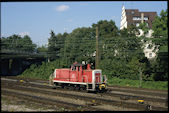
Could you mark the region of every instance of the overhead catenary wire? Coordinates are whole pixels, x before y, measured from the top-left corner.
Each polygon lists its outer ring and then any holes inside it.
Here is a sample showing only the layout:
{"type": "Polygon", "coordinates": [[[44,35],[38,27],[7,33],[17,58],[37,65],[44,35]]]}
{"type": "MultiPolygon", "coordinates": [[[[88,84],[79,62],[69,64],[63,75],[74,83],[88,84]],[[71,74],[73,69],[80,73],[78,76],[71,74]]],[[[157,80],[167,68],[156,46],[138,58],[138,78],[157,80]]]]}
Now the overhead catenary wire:
{"type": "MultiPolygon", "coordinates": [[[[80,42],[76,41],[78,42],[68,42],[60,43],[52,42],[52,44],[64,45],[67,44],[75,44],[77,43],[80,44],[78,43],[83,44],[85,43],[86,44],[88,42],[80,42]]],[[[109,43],[105,42],[99,42],[99,44],[112,44],[114,42],[121,43],[125,43],[127,42],[119,41],[109,41],[109,43]]],[[[19,47],[19,44],[3,43],[0,44],[3,45],[18,45],[19,47]]],[[[28,45],[33,46],[29,44],[25,44],[22,46],[27,45],[28,45]]],[[[94,43],[96,41],[88,41],[94,43]]],[[[50,45],[50,44],[51,43],[47,44],[50,45]]],[[[140,44],[142,43],[141,41],[140,44]]],[[[166,41],[166,43],[167,43],[167,42],[166,41]]],[[[88,45],[89,45],[89,44],[88,43],[88,45]]]]}
{"type": "MultiPolygon", "coordinates": [[[[80,40],[76,41],[78,40],[72,41],[71,39],[70,41],[64,40],[58,40],[55,42],[53,42],[54,46],[53,44],[52,47],[63,46],[59,49],[65,48],[65,49],[68,47],[63,47],[70,44],[73,45],[73,48],[69,48],[70,50],[78,50],[80,49],[75,47],[80,45],[79,44],[81,45],[82,44],[86,44],[82,46],[93,46],[93,47],[95,46],[90,44],[95,42],[95,39],[92,38],[86,39],[81,38],[83,39],[79,41],[80,40]],[[78,42],[78,45],[75,46],[75,44],[77,44],[78,42]]],[[[122,40],[121,36],[120,39],[120,40],[115,41],[117,40],[113,38],[117,38],[116,37],[115,37],[111,38],[113,39],[107,38],[107,40],[99,40],[99,44],[97,45],[102,46],[104,45],[112,47],[112,49],[116,50],[116,48],[119,48],[117,46],[120,46],[120,43],[121,44],[123,44],[125,45],[122,45],[121,46],[127,46],[127,43],[129,42],[125,42],[126,41],[132,41],[134,40],[130,37],[131,38],[126,37],[125,36],[125,41],[122,40]],[[115,44],[116,46],[116,47],[114,47],[115,44]]],[[[1,41],[1,48],[2,46],[4,50],[4,46],[2,45],[8,46],[7,48],[16,47],[18,49],[22,49],[22,47],[33,47],[32,45],[28,44],[21,45],[18,43],[13,43],[14,42],[16,42],[16,40],[14,41],[14,39],[11,39],[12,41],[12,43],[5,43],[4,43],[2,39],[1,41]]],[[[122,52],[130,52],[137,51],[137,49],[132,49],[134,50],[128,49],[130,50],[126,50],[122,52]]],[[[105,49],[103,51],[101,50],[103,52],[112,51],[114,50],[106,49],[105,51],[105,49]]],[[[50,42],[48,42],[48,45],[47,49],[50,45],[50,42]]],[[[119,51],[117,52],[121,52],[123,51],[119,51]]],[[[166,40],[161,40],[164,41],[166,40]]],[[[73,53],[72,51],[70,52],[73,53]]],[[[119,38],[118,36],[117,39],[118,38],[119,38]]]]}

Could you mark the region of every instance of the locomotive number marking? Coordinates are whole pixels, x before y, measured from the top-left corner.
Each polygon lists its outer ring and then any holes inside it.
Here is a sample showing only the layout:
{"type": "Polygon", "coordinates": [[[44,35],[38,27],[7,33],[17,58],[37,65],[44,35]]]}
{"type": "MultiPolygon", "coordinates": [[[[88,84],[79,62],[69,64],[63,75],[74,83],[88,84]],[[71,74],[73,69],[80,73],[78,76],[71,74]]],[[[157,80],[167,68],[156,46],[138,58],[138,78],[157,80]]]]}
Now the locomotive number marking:
{"type": "Polygon", "coordinates": [[[75,74],[72,74],[72,78],[75,78],[75,74]]]}

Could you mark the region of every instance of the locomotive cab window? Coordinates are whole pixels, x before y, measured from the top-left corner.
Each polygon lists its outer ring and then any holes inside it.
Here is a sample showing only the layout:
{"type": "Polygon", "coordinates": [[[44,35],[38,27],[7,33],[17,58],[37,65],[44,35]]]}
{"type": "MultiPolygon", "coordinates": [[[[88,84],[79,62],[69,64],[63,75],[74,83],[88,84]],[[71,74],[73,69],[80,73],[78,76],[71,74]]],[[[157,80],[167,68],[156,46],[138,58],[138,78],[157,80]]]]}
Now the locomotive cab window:
{"type": "Polygon", "coordinates": [[[80,66],[79,66],[76,68],[78,72],[79,70],[80,72],[80,66]]]}
{"type": "Polygon", "coordinates": [[[72,66],[72,71],[80,71],[80,66],[72,66]]]}
{"type": "Polygon", "coordinates": [[[76,67],[74,65],[72,68],[72,71],[75,71],[76,69],[76,67]]]}
{"type": "Polygon", "coordinates": [[[87,65],[86,63],[83,67],[82,65],[82,68],[83,70],[87,69],[87,65]]]}

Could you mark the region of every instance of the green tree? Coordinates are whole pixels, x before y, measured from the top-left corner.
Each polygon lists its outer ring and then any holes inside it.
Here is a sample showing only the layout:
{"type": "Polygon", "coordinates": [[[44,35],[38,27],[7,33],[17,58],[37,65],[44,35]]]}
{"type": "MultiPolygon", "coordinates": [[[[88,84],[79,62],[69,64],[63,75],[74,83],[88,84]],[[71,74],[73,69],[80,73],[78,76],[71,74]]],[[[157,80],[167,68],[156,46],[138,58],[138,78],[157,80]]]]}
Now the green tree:
{"type": "Polygon", "coordinates": [[[125,28],[119,31],[120,36],[123,37],[134,37],[139,34],[139,31],[137,27],[133,24],[132,24],[127,27],[129,28],[125,28]]]}
{"type": "Polygon", "coordinates": [[[48,52],[49,54],[53,54],[56,53],[55,44],[56,46],[57,39],[53,30],[51,30],[50,34],[50,38],[48,40],[48,52]]]}
{"type": "Polygon", "coordinates": [[[5,38],[4,36],[2,39],[2,43],[1,41],[2,47],[1,45],[2,49],[7,49],[17,51],[30,52],[34,52],[36,48],[36,44],[33,43],[31,39],[28,35],[26,35],[23,37],[22,37],[19,35],[13,34],[15,35],[10,36],[5,38]]]}
{"type": "Polygon", "coordinates": [[[168,9],[165,10],[167,11],[162,10],[160,14],[160,16],[156,16],[155,20],[153,22],[152,28],[154,32],[153,31],[153,36],[156,37],[154,38],[163,36],[167,37],[168,35],[168,9]]]}
{"type": "Polygon", "coordinates": [[[158,55],[158,57],[154,65],[153,66],[153,79],[156,81],[168,81],[168,52],[159,52],[158,55]]]}
{"type": "Polygon", "coordinates": [[[147,33],[148,33],[149,29],[148,26],[146,22],[142,22],[144,23],[139,23],[141,24],[137,27],[140,29],[144,32],[144,36],[143,34],[144,38],[147,33]]]}
{"type": "MultiPolygon", "coordinates": [[[[109,21],[105,20],[101,20],[96,23],[98,24],[92,24],[92,28],[96,29],[96,25],[99,29],[99,37],[111,37],[118,36],[118,30],[117,26],[116,26],[114,21],[112,20],[109,21]]],[[[94,31],[96,31],[95,29],[94,31]]]]}
{"type": "Polygon", "coordinates": [[[128,26],[127,31],[128,31],[128,35],[129,37],[133,37],[137,35],[138,33],[139,35],[139,31],[137,27],[133,24],[132,24],[128,26]]]}
{"type": "Polygon", "coordinates": [[[157,57],[155,61],[152,62],[154,63],[151,63],[153,79],[156,81],[167,81],[168,79],[168,37],[161,37],[159,38],[155,38],[153,41],[154,43],[159,45],[159,49],[157,53],[157,57]]]}
{"type": "Polygon", "coordinates": [[[36,44],[33,44],[32,40],[31,39],[28,35],[25,35],[21,41],[21,45],[23,45],[23,50],[26,51],[33,52],[35,50],[36,46],[36,44]]]}
{"type": "Polygon", "coordinates": [[[64,46],[65,54],[66,58],[70,60],[71,64],[72,63],[76,61],[80,62],[85,61],[92,62],[93,58],[91,57],[94,52],[95,46],[94,42],[92,42],[96,40],[94,39],[93,38],[92,29],[90,28],[81,27],[83,28],[78,28],[72,31],[73,32],[69,34],[68,38],[66,38],[65,43],[65,48],[64,46]]]}
{"type": "Polygon", "coordinates": [[[140,74],[140,70],[142,73],[142,78],[147,78],[143,76],[146,76],[144,74],[146,63],[145,62],[141,62],[139,58],[138,60],[138,58],[134,56],[135,57],[132,57],[131,61],[127,64],[128,68],[128,78],[136,80],[139,80],[140,74]]]}
{"type": "Polygon", "coordinates": [[[129,35],[127,28],[125,28],[119,31],[121,37],[128,37],[129,35]]]}
{"type": "Polygon", "coordinates": [[[61,58],[63,55],[64,42],[66,37],[66,33],[63,34],[59,33],[56,35],[55,34],[51,29],[50,35],[51,35],[49,39],[48,40],[48,54],[54,59],[61,58]]]}
{"type": "Polygon", "coordinates": [[[37,53],[44,53],[48,52],[48,48],[43,45],[42,46],[37,48],[37,53]]]}
{"type": "Polygon", "coordinates": [[[165,10],[167,11],[162,10],[159,17],[158,15],[153,22],[153,24],[152,28],[154,31],[153,36],[156,38],[152,39],[152,40],[154,43],[160,47],[158,47],[159,51],[157,53],[157,59],[153,62],[151,66],[153,70],[152,71],[153,79],[156,81],[167,81],[168,79],[168,9],[165,10]]]}

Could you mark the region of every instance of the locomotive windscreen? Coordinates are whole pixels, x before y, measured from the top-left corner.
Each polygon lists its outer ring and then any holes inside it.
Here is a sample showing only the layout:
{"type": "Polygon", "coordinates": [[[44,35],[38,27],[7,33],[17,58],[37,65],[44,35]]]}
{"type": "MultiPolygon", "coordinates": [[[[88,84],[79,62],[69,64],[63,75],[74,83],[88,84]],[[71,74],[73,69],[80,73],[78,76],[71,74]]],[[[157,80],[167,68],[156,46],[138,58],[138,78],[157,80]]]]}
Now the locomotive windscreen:
{"type": "Polygon", "coordinates": [[[100,76],[101,78],[100,73],[95,73],[95,81],[96,83],[100,83],[101,81],[99,80],[101,80],[100,76]]]}

